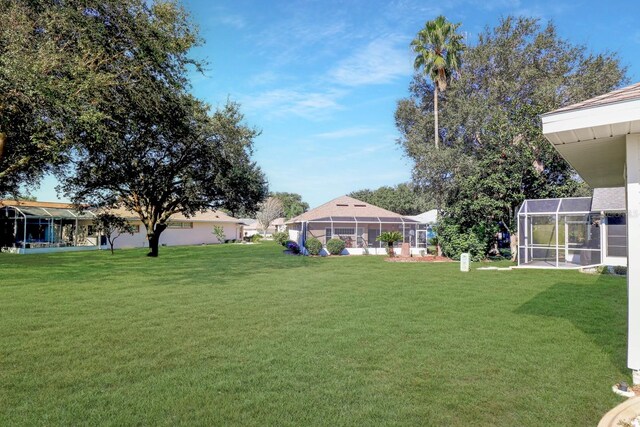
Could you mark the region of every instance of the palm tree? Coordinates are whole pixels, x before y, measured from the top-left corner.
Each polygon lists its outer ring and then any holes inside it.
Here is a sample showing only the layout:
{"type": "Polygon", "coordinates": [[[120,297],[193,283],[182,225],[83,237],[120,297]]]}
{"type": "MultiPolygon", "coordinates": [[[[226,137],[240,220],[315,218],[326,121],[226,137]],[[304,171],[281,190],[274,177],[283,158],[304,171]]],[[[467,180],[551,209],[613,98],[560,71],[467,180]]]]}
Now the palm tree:
{"type": "Polygon", "coordinates": [[[425,23],[425,27],[419,31],[416,37],[411,43],[412,50],[417,54],[414,63],[414,68],[417,72],[422,68],[424,75],[431,77],[434,85],[435,144],[436,150],[439,145],[438,120],[438,91],[445,91],[451,76],[457,73],[461,64],[461,55],[465,47],[462,41],[462,35],[455,33],[461,23],[454,24],[447,21],[443,15],[425,23]]]}
{"type": "Polygon", "coordinates": [[[396,231],[392,231],[390,232],[382,232],[375,240],[387,243],[388,247],[388,253],[389,257],[394,257],[393,245],[395,242],[403,240],[403,236],[400,232],[396,231]]]}

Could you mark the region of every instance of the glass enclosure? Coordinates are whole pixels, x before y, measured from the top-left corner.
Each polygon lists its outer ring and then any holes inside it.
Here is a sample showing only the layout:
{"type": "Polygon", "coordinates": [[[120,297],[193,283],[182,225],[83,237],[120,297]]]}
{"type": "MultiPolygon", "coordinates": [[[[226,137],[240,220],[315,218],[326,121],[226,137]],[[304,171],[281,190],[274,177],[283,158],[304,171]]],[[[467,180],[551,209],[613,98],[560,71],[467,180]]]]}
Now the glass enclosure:
{"type": "Polygon", "coordinates": [[[542,267],[563,267],[568,268],[600,265],[602,261],[601,238],[601,228],[602,218],[600,214],[591,212],[591,198],[567,198],[560,199],[526,200],[521,207],[518,213],[518,247],[519,253],[518,262],[519,266],[542,267]]]}

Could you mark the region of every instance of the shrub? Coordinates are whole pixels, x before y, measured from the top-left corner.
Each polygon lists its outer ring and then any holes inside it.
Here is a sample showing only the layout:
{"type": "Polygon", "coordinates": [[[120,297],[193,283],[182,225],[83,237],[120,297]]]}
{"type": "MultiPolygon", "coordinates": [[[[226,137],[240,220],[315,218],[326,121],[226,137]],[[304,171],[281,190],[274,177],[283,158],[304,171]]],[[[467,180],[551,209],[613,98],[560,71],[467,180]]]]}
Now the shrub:
{"type": "Polygon", "coordinates": [[[278,243],[284,247],[289,239],[289,234],[286,232],[277,232],[273,234],[273,239],[278,243]]]}
{"type": "Polygon", "coordinates": [[[219,244],[223,242],[228,243],[224,230],[224,227],[223,227],[219,225],[215,225],[213,228],[212,234],[217,238],[219,244]]]}
{"type": "Polygon", "coordinates": [[[260,242],[261,239],[262,241],[263,236],[259,234],[256,234],[251,237],[251,241],[254,243],[260,242]]]}
{"type": "Polygon", "coordinates": [[[345,242],[340,239],[336,238],[332,238],[327,242],[326,247],[328,252],[332,255],[340,255],[343,250],[344,250],[346,246],[345,242]]]}
{"type": "Polygon", "coordinates": [[[511,258],[511,250],[507,248],[500,248],[499,251],[500,255],[504,258],[510,260],[511,258]]]}
{"type": "Polygon", "coordinates": [[[627,273],[627,267],[623,266],[614,266],[613,269],[614,273],[618,275],[626,275],[627,273]]]}
{"type": "Polygon", "coordinates": [[[299,254],[300,252],[300,248],[298,244],[296,242],[289,240],[290,241],[286,241],[285,246],[291,253],[295,254],[299,254]]]}
{"type": "Polygon", "coordinates": [[[485,240],[472,229],[461,231],[459,226],[455,224],[448,224],[444,222],[438,227],[439,241],[444,255],[455,260],[459,260],[462,253],[468,252],[472,261],[481,261],[485,256],[487,249],[485,240]]]}
{"type": "Polygon", "coordinates": [[[306,240],[305,244],[305,248],[308,250],[311,255],[318,255],[322,249],[322,244],[318,239],[314,237],[311,237],[306,240]]]}

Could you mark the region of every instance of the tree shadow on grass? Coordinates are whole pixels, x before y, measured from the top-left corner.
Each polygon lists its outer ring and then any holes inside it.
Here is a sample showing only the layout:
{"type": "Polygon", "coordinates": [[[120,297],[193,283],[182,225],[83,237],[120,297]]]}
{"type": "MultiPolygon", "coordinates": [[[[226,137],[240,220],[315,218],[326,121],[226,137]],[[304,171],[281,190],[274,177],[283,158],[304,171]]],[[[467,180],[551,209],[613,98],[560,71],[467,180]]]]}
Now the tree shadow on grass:
{"type": "Polygon", "coordinates": [[[577,282],[557,283],[539,294],[516,309],[514,313],[559,318],[568,320],[587,336],[608,355],[614,366],[623,374],[627,374],[626,361],[627,333],[627,282],[619,278],[602,276],[598,278],[577,282]]]}

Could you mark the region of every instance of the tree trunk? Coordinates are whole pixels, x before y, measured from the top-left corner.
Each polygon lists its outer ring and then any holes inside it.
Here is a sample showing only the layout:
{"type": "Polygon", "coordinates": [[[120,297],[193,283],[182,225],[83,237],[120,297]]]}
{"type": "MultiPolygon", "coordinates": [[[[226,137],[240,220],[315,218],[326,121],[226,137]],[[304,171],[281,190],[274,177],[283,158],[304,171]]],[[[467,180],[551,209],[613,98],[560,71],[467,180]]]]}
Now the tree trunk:
{"type": "Polygon", "coordinates": [[[7,135],[6,137],[6,133],[2,132],[0,132],[0,161],[3,159],[5,150],[7,135]]]}
{"type": "Polygon", "coordinates": [[[159,238],[161,234],[166,228],[166,224],[154,224],[150,223],[149,225],[145,224],[145,226],[147,229],[147,237],[149,244],[149,253],[147,253],[147,256],[152,257],[158,257],[159,253],[159,238]]]}
{"type": "Polygon", "coordinates": [[[438,149],[439,147],[438,116],[438,87],[436,82],[434,85],[434,117],[435,119],[434,124],[435,144],[435,148],[438,149]]]}
{"type": "Polygon", "coordinates": [[[394,257],[395,254],[393,248],[393,242],[388,242],[388,253],[389,257],[394,257]]]}

